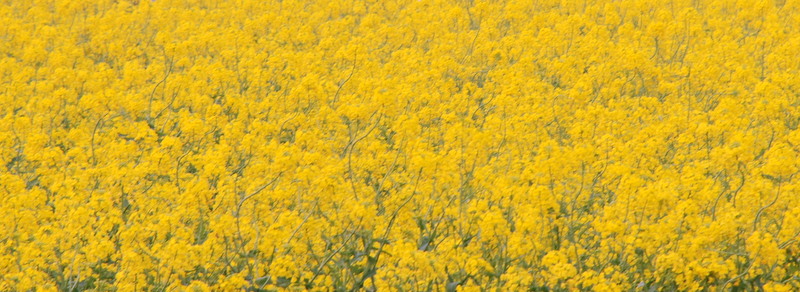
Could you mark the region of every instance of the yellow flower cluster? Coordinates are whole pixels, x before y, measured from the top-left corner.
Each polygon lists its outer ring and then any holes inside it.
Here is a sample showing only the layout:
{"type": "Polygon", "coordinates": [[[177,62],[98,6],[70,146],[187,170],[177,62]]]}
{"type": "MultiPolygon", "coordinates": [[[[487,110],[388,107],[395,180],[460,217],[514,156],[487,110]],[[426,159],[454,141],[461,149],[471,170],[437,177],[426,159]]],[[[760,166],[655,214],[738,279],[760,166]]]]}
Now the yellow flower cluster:
{"type": "Polygon", "coordinates": [[[433,291],[594,290],[599,291],[800,290],[800,78],[800,0],[533,1],[433,0],[235,0],[5,0],[0,3],[0,279],[1,291],[155,291],[392,290],[433,291]]]}

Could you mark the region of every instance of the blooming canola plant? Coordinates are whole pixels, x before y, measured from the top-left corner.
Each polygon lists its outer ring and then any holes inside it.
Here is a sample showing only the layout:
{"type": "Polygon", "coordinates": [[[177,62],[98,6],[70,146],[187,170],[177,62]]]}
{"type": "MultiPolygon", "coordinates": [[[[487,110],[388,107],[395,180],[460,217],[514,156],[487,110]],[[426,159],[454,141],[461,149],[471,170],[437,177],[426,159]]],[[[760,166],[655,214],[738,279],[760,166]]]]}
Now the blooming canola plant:
{"type": "Polygon", "coordinates": [[[0,5],[0,231],[0,291],[246,291],[300,290],[511,291],[530,290],[654,291],[745,290],[790,291],[800,289],[800,88],[800,2],[795,0],[684,1],[618,1],[346,0],[313,1],[107,0],[5,0],[0,5]]]}

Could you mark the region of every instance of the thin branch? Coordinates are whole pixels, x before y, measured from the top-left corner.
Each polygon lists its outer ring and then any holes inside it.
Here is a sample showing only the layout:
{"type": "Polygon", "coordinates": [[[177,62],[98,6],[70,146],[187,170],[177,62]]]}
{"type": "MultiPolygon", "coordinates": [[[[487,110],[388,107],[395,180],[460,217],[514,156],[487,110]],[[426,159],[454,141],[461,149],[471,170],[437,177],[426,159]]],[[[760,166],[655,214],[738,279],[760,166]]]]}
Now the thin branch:
{"type": "Polygon", "coordinates": [[[341,90],[346,83],[352,78],[356,69],[358,48],[357,47],[354,53],[353,64],[351,71],[344,81],[340,82],[340,83],[334,96],[332,103],[332,107],[334,107],[338,100],[339,95],[341,90]]]}

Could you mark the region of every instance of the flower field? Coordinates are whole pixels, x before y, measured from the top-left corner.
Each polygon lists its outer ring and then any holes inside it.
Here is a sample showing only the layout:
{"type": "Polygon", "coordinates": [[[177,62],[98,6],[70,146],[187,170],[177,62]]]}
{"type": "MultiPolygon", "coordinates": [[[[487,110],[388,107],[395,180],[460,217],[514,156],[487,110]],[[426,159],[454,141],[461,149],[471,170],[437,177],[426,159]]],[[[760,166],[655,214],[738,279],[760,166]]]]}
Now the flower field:
{"type": "Polygon", "coordinates": [[[0,251],[0,291],[718,291],[797,291],[800,287],[800,69],[800,0],[653,1],[309,0],[73,0],[0,0],[0,251]]]}

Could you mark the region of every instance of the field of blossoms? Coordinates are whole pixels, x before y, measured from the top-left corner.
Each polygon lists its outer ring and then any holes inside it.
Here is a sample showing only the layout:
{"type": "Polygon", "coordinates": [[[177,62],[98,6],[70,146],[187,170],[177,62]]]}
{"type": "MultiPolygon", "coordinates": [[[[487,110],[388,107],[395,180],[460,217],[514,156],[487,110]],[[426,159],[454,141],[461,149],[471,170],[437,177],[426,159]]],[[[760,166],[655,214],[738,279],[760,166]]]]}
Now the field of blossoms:
{"type": "Polygon", "coordinates": [[[800,0],[608,0],[578,1],[556,0],[266,0],[0,0],[0,291],[676,291],[798,291],[800,281],[800,0]]]}

